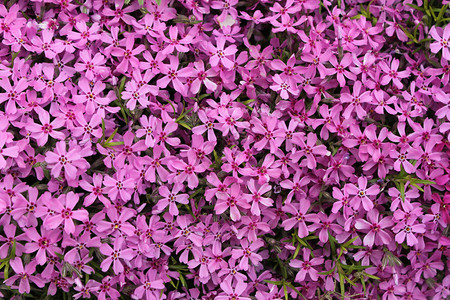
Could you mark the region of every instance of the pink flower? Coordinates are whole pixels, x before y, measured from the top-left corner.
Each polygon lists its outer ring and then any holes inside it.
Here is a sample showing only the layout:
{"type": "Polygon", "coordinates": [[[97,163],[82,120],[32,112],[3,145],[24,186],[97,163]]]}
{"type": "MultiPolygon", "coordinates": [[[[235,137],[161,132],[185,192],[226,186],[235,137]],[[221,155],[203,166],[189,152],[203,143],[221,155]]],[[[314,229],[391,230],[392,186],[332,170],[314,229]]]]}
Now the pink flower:
{"type": "Polygon", "coordinates": [[[322,211],[317,214],[313,224],[309,226],[309,230],[313,231],[317,229],[320,229],[319,235],[319,239],[322,243],[326,243],[329,238],[329,234],[330,236],[333,231],[335,234],[339,234],[343,232],[343,228],[339,225],[334,223],[334,221],[339,216],[336,214],[331,214],[328,216],[324,213],[322,211]]]}
{"type": "Polygon", "coordinates": [[[393,227],[393,231],[397,233],[395,237],[395,241],[398,243],[402,243],[406,240],[408,246],[412,246],[417,244],[418,240],[415,234],[419,233],[425,233],[426,229],[424,224],[420,224],[416,223],[415,218],[414,218],[404,221],[406,222],[401,222],[396,225],[393,227]]]}
{"type": "Polygon", "coordinates": [[[103,272],[105,272],[109,269],[111,264],[113,264],[113,270],[115,274],[119,274],[123,272],[124,268],[122,262],[119,260],[122,259],[129,261],[135,256],[134,250],[129,248],[124,249],[125,244],[125,240],[121,237],[117,237],[114,241],[114,249],[109,246],[108,244],[104,243],[100,246],[100,251],[103,255],[108,256],[102,262],[100,266],[103,272]]]}
{"type": "Polygon", "coordinates": [[[392,80],[393,84],[398,88],[400,89],[404,86],[403,85],[400,81],[401,79],[409,77],[410,73],[410,72],[406,70],[404,71],[398,71],[399,64],[399,60],[397,59],[393,59],[391,63],[391,67],[389,67],[387,63],[383,61],[381,62],[380,63],[380,67],[386,74],[381,79],[381,83],[382,85],[386,85],[392,80]]]}
{"type": "Polygon", "coordinates": [[[5,280],[5,285],[12,286],[19,278],[20,280],[18,288],[20,294],[30,293],[30,280],[38,286],[38,287],[43,288],[46,283],[38,276],[32,275],[36,269],[36,263],[34,260],[26,265],[24,269],[21,257],[17,257],[9,262],[12,268],[16,274],[5,280]]]}
{"type": "Polygon", "coordinates": [[[259,207],[260,203],[264,207],[271,207],[273,204],[273,200],[269,198],[262,197],[265,193],[269,192],[272,188],[271,187],[268,183],[266,183],[262,185],[257,189],[255,185],[255,181],[252,179],[250,179],[247,184],[247,186],[251,194],[245,194],[243,195],[247,200],[248,203],[251,203],[251,207],[250,210],[254,215],[258,216],[261,214],[260,205],[259,207]]]}
{"type": "Polygon", "coordinates": [[[197,187],[199,183],[197,173],[203,173],[207,168],[206,164],[200,162],[196,155],[189,151],[187,157],[188,159],[188,163],[184,162],[183,160],[177,159],[172,160],[171,165],[175,169],[180,171],[180,174],[174,174],[173,179],[175,183],[181,183],[187,180],[188,182],[188,186],[191,190],[197,187]]]}
{"type": "Polygon", "coordinates": [[[363,219],[357,219],[355,222],[355,227],[359,230],[370,230],[365,236],[363,241],[366,246],[372,247],[374,243],[377,245],[387,244],[391,242],[391,236],[383,229],[390,227],[394,225],[394,223],[390,217],[386,217],[380,220],[379,219],[379,213],[377,209],[371,209],[367,214],[369,222],[363,219]]]}
{"type": "Polygon", "coordinates": [[[218,37],[217,40],[217,47],[216,47],[210,43],[209,43],[207,47],[207,52],[208,50],[210,54],[210,58],[209,61],[212,67],[216,67],[220,62],[225,68],[230,69],[234,66],[234,62],[229,59],[228,56],[230,56],[236,53],[237,49],[236,45],[231,45],[226,48],[225,49],[225,44],[226,40],[222,37],[218,37]]]}
{"type": "Polygon", "coordinates": [[[374,207],[373,201],[368,197],[376,195],[381,191],[377,185],[370,186],[372,187],[367,188],[367,177],[358,177],[358,187],[352,183],[344,185],[344,189],[350,194],[355,196],[351,199],[351,204],[354,210],[358,210],[362,202],[364,210],[369,211],[374,207]]]}
{"type": "Polygon", "coordinates": [[[307,214],[310,208],[310,204],[308,200],[304,199],[299,201],[298,210],[293,204],[289,203],[283,207],[283,211],[292,215],[292,217],[287,219],[283,221],[281,225],[286,231],[291,230],[294,226],[298,225],[297,233],[300,238],[303,238],[309,235],[309,231],[308,227],[305,222],[314,222],[319,220],[315,214],[307,214]]]}
{"type": "Polygon", "coordinates": [[[247,283],[239,279],[235,285],[235,288],[232,287],[232,283],[231,279],[224,281],[220,283],[220,286],[224,293],[219,295],[215,297],[215,299],[220,300],[227,300],[231,299],[236,300],[248,300],[252,299],[248,297],[242,297],[241,295],[246,291],[247,287],[247,283]]]}
{"type": "Polygon", "coordinates": [[[330,154],[325,145],[316,145],[317,140],[317,136],[312,133],[308,133],[305,144],[305,136],[297,136],[294,141],[294,143],[300,146],[301,150],[299,153],[302,156],[306,156],[306,164],[309,169],[313,169],[317,166],[315,155],[320,156],[329,156],[330,154]]]}
{"type": "Polygon", "coordinates": [[[174,216],[177,216],[179,213],[176,203],[184,204],[188,204],[189,194],[178,194],[183,188],[183,184],[175,184],[170,192],[167,186],[161,186],[158,191],[160,195],[165,198],[159,200],[155,208],[159,211],[163,211],[169,205],[169,213],[174,216]]]}
{"type": "Polygon", "coordinates": [[[105,192],[107,192],[109,197],[114,201],[119,197],[123,200],[126,201],[130,200],[132,192],[135,186],[135,179],[128,176],[125,169],[121,169],[115,174],[113,178],[107,175],[104,178],[103,184],[105,185],[105,192]]]}
{"type": "Polygon", "coordinates": [[[87,169],[89,165],[85,159],[81,155],[80,147],[70,147],[68,152],[66,149],[66,145],[64,141],[60,141],[56,143],[55,152],[46,152],[45,160],[51,169],[51,174],[55,177],[59,177],[63,168],[65,177],[70,185],[77,186],[76,180],[81,173],[84,172],[83,170],[87,169]]]}
{"type": "Polygon", "coordinates": [[[220,115],[216,117],[217,121],[222,125],[220,129],[223,136],[227,136],[231,132],[234,138],[237,139],[239,138],[239,134],[236,128],[240,128],[245,129],[249,127],[249,123],[245,121],[238,121],[243,115],[242,109],[233,109],[230,114],[230,110],[223,110],[219,111],[220,115]]]}
{"type": "Polygon", "coordinates": [[[216,194],[217,202],[214,208],[217,214],[221,214],[225,212],[229,207],[230,211],[230,216],[233,221],[237,221],[241,219],[241,215],[237,206],[247,209],[251,207],[245,199],[241,195],[242,193],[239,184],[235,183],[230,186],[229,192],[220,192],[220,191],[216,194]]]}
{"type": "Polygon", "coordinates": [[[121,62],[119,64],[116,69],[119,73],[125,74],[129,72],[130,68],[139,68],[139,59],[134,56],[139,54],[145,50],[145,45],[139,45],[136,47],[134,47],[135,41],[135,37],[132,35],[128,35],[127,39],[126,37],[125,49],[119,48],[117,47],[112,50],[111,55],[121,58],[121,62]]]}
{"type": "Polygon", "coordinates": [[[312,267],[320,265],[324,262],[324,258],[316,257],[310,260],[311,250],[307,248],[303,248],[303,260],[294,259],[288,264],[292,267],[301,269],[296,273],[295,281],[301,283],[305,280],[307,273],[313,281],[317,281],[319,277],[318,271],[312,267]]]}
{"type": "Polygon", "coordinates": [[[264,246],[264,242],[260,239],[256,240],[254,243],[249,244],[248,240],[244,238],[240,241],[241,249],[232,249],[232,257],[235,259],[240,259],[239,267],[243,270],[247,271],[249,268],[249,259],[254,267],[258,266],[262,260],[262,256],[256,253],[258,249],[264,246]]]}
{"type": "Polygon", "coordinates": [[[430,50],[434,53],[436,53],[442,50],[442,57],[446,59],[448,61],[450,61],[450,26],[448,23],[443,31],[442,28],[433,26],[429,32],[429,33],[435,41],[435,42],[431,43],[430,46],[430,50]]]}
{"type": "Polygon", "coordinates": [[[0,132],[0,169],[4,169],[7,165],[7,161],[6,161],[5,157],[16,158],[19,156],[19,152],[20,148],[16,145],[8,147],[5,147],[5,143],[6,143],[8,139],[7,140],[8,135],[4,132],[0,132]]]}
{"type": "Polygon", "coordinates": [[[56,200],[52,199],[52,204],[49,203],[49,199],[44,200],[49,208],[50,206],[56,213],[52,216],[48,216],[44,222],[44,226],[50,229],[54,229],[63,223],[64,231],[69,234],[74,233],[75,227],[73,219],[78,220],[84,222],[88,220],[88,213],[85,209],[73,210],[75,206],[79,200],[79,196],[70,191],[69,193],[64,195],[60,195],[56,200]]]}
{"type": "Polygon", "coordinates": [[[107,75],[109,69],[105,65],[106,61],[105,57],[101,53],[97,53],[92,57],[92,52],[88,50],[80,51],[80,62],[75,63],[74,67],[77,72],[85,71],[84,76],[90,81],[94,80],[97,75],[99,75],[103,77],[107,75]]]}
{"type": "Polygon", "coordinates": [[[289,93],[295,96],[299,95],[299,91],[297,85],[291,81],[288,77],[281,77],[280,75],[276,74],[275,74],[273,78],[274,84],[269,87],[274,91],[279,92],[282,99],[289,99],[289,93]]]}
{"type": "Polygon", "coordinates": [[[25,232],[26,236],[29,238],[30,242],[25,245],[24,253],[33,253],[37,251],[36,258],[36,262],[40,265],[44,265],[47,261],[48,256],[56,256],[55,252],[61,252],[60,248],[57,246],[57,242],[61,239],[60,230],[47,230],[43,228],[41,230],[41,236],[35,228],[28,228],[25,232]]]}

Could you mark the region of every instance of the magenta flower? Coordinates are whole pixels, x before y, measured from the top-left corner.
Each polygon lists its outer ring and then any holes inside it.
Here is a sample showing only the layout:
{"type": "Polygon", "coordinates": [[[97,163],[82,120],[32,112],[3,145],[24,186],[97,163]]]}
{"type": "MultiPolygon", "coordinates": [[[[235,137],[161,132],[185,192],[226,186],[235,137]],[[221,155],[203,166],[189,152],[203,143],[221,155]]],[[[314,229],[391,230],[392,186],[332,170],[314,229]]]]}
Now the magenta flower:
{"type": "Polygon", "coordinates": [[[44,226],[50,229],[55,229],[61,224],[63,224],[65,232],[69,234],[74,233],[75,227],[73,219],[83,222],[88,221],[88,213],[85,209],[73,210],[75,206],[79,200],[79,196],[70,191],[68,194],[63,195],[59,196],[51,205],[47,200],[47,206],[52,208],[56,213],[52,216],[48,216],[44,222],[44,226]]]}
{"type": "Polygon", "coordinates": [[[179,58],[177,56],[169,55],[170,65],[161,65],[161,73],[167,75],[157,80],[157,86],[162,89],[167,87],[167,85],[171,82],[174,89],[182,95],[186,95],[187,91],[187,86],[181,81],[185,78],[195,76],[195,72],[192,68],[188,67],[180,69],[179,58]]]}
{"type": "Polygon", "coordinates": [[[417,244],[418,242],[416,235],[417,234],[425,233],[425,225],[416,223],[415,218],[411,218],[413,219],[408,219],[404,222],[399,222],[398,224],[393,227],[393,231],[397,233],[395,236],[395,241],[398,243],[402,243],[406,240],[408,246],[412,246],[417,244]]]}
{"type": "Polygon", "coordinates": [[[140,279],[140,284],[134,291],[134,296],[138,299],[143,299],[150,300],[157,299],[161,293],[160,290],[164,290],[164,280],[160,279],[156,270],[149,269],[146,274],[141,274],[140,279]],[[143,297],[145,293],[145,298],[143,297]]]}
{"type": "Polygon", "coordinates": [[[349,118],[351,115],[351,113],[355,111],[359,119],[363,119],[366,115],[366,111],[363,107],[363,103],[370,103],[372,100],[372,98],[369,91],[364,91],[364,88],[362,88],[362,84],[360,81],[356,81],[353,87],[353,96],[348,93],[343,93],[341,96],[341,103],[349,103],[346,109],[344,110],[343,115],[345,118],[349,118]]]}
{"type": "Polygon", "coordinates": [[[145,50],[145,46],[141,45],[134,47],[135,43],[135,39],[133,35],[130,35],[126,38],[125,49],[120,48],[116,47],[111,52],[112,55],[116,57],[121,58],[121,61],[117,67],[116,70],[121,73],[124,74],[128,72],[130,68],[139,68],[139,60],[135,56],[139,54],[145,50]]]}
{"type": "Polygon", "coordinates": [[[108,105],[111,101],[109,98],[103,97],[102,93],[105,88],[105,84],[100,81],[96,81],[92,86],[89,81],[85,78],[81,78],[78,84],[84,94],[77,95],[73,95],[73,99],[74,103],[84,104],[86,108],[86,112],[90,114],[94,114],[99,107],[103,105],[108,105]]]}
{"type": "Polygon", "coordinates": [[[161,186],[158,191],[160,195],[165,198],[159,200],[155,208],[159,211],[163,211],[169,205],[169,213],[174,216],[177,216],[179,213],[176,203],[184,204],[188,204],[189,194],[178,194],[183,188],[183,184],[175,184],[170,192],[167,186],[161,186]]]}
{"type": "Polygon", "coordinates": [[[5,113],[10,114],[14,114],[17,112],[17,108],[16,104],[18,101],[22,101],[26,97],[24,92],[28,87],[29,85],[26,78],[21,78],[20,80],[12,82],[15,84],[11,85],[9,78],[6,78],[1,81],[2,83],[2,87],[5,91],[5,93],[0,93],[0,104],[7,100],[5,113]]]}
{"type": "Polygon", "coordinates": [[[247,271],[249,268],[249,259],[254,267],[259,265],[260,261],[262,261],[262,256],[256,253],[258,249],[264,246],[264,242],[260,239],[256,240],[254,243],[249,244],[248,240],[244,238],[240,241],[241,249],[232,249],[232,257],[235,259],[240,259],[239,265],[240,269],[247,271]]]}
{"type": "Polygon", "coordinates": [[[246,291],[247,287],[247,283],[241,280],[238,280],[233,289],[232,285],[232,281],[230,280],[226,280],[220,283],[221,288],[224,292],[224,294],[221,294],[214,298],[220,300],[227,300],[231,299],[236,300],[249,300],[252,298],[246,297],[242,297],[241,295],[246,291]]]}
{"type": "Polygon", "coordinates": [[[103,180],[103,175],[99,174],[93,174],[92,179],[88,181],[83,175],[82,178],[84,179],[79,182],[80,187],[91,193],[84,198],[83,206],[90,206],[97,198],[104,204],[107,209],[111,206],[111,201],[104,196],[105,192],[102,184],[103,180]]]}
{"type": "Polygon", "coordinates": [[[364,245],[371,247],[375,244],[380,245],[387,244],[391,242],[391,236],[383,229],[390,227],[394,225],[394,223],[390,217],[386,217],[380,220],[379,219],[379,213],[377,209],[371,209],[367,214],[369,222],[363,219],[357,219],[355,222],[355,227],[359,230],[370,230],[363,239],[364,245]]]}
{"type": "Polygon", "coordinates": [[[214,208],[217,214],[221,214],[225,212],[229,207],[230,211],[230,216],[233,221],[237,221],[241,219],[241,215],[238,206],[245,209],[251,208],[251,205],[246,201],[244,197],[241,196],[242,193],[239,184],[234,183],[236,184],[232,184],[228,192],[224,192],[220,191],[216,194],[217,202],[214,208]]]}
{"type": "Polygon", "coordinates": [[[119,168],[123,166],[126,160],[132,164],[137,157],[136,154],[147,149],[144,141],[138,141],[134,144],[134,133],[128,130],[123,136],[123,140],[124,144],[121,147],[121,152],[119,153],[114,161],[114,165],[119,168]]]}
{"type": "Polygon", "coordinates": [[[448,61],[450,61],[450,25],[447,24],[447,25],[443,31],[442,28],[433,26],[429,32],[429,33],[435,41],[435,42],[431,43],[430,46],[430,50],[434,53],[436,53],[442,50],[442,57],[446,59],[448,61]]]}
{"type": "Polygon", "coordinates": [[[347,53],[344,56],[339,63],[335,55],[331,56],[330,55],[329,61],[335,69],[327,69],[326,73],[328,74],[326,75],[331,75],[336,74],[337,79],[338,83],[339,81],[340,87],[345,87],[346,83],[345,77],[351,80],[356,81],[357,78],[356,75],[345,69],[348,68],[352,63],[352,59],[351,55],[347,53]]]}
{"type": "Polygon", "coordinates": [[[105,65],[106,61],[105,57],[101,53],[97,53],[92,57],[92,52],[88,50],[84,50],[80,52],[80,62],[75,63],[74,67],[77,72],[81,72],[84,71],[84,75],[87,79],[91,81],[95,79],[95,77],[99,75],[103,77],[107,75],[108,69],[105,65]]]}
{"type": "Polygon", "coordinates": [[[228,56],[230,56],[236,53],[237,49],[236,45],[231,45],[226,48],[225,49],[225,44],[226,40],[222,37],[218,37],[217,40],[217,47],[216,47],[210,43],[209,43],[207,47],[207,51],[209,51],[210,55],[209,61],[212,67],[216,67],[220,62],[225,68],[230,69],[234,66],[234,62],[229,59],[228,56]]]}
{"type": "Polygon", "coordinates": [[[263,197],[264,194],[268,192],[272,189],[270,185],[266,183],[262,185],[257,189],[255,183],[256,182],[252,179],[248,181],[247,185],[248,189],[251,193],[252,194],[245,194],[243,195],[247,200],[248,203],[251,203],[251,207],[250,210],[254,215],[259,216],[261,213],[260,204],[264,207],[270,207],[274,204],[272,199],[263,197]]]}
{"type": "Polygon", "coordinates": [[[381,191],[377,185],[370,186],[372,187],[367,188],[367,177],[358,177],[358,186],[356,186],[352,183],[344,185],[344,189],[350,194],[355,196],[351,199],[351,206],[355,209],[353,210],[358,210],[362,202],[364,210],[368,211],[372,210],[374,206],[373,201],[368,197],[377,195],[381,191]]]}
{"type": "Polygon", "coordinates": [[[278,162],[275,162],[275,157],[269,153],[265,157],[263,162],[261,166],[252,168],[248,167],[242,169],[241,174],[249,176],[253,176],[258,177],[258,183],[263,184],[270,181],[272,177],[273,178],[279,178],[281,175],[281,169],[278,168],[278,162]]]}
{"type": "Polygon", "coordinates": [[[106,210],[106,213],[110,221],[106,221],[102,219],[97,222],[97,227],[96,229],[100,232],[104,232],[108,234],[119,232],[123,235],[124,234],[128,236],[132,236],[135,232],[135,227],[128,222],[127,221],[135,216],[135,211],[129,208],[125,208],[119,211],[115,207],[111,207],[106,210]]]}
{"type": "Polygon", "coordinates": [[[176,159],[178,160],[172,160],[171,164],[175,169],[180,171],[180,174],[174,175],[174,183],[181,183],[187,180],[189,189],[193,189],[197,187],[199,183],[197,173],[203,173],[207,168],[206,164],[200,162],[196,155],[189,151],[187,156],[188,160],[188,164],[182,160],[176,159]]]}
{"type": "Polygon", "coordinates": [[[129,248],[124,249],[124,245],[125,241],[122,237],[117,237],[114,241],[114,249],[109,246],[108,244],[104,243],[100,246],[100,251],[103,255],[108,256],[102,262],[100,266],[103,272],[106,272],[110,267],[113,263],[113,270],[115,274],[123,273],[124,269],[123,265],[120,259],[125,259],[123,260],[130,261],[135,255],[134,250],[129,248]]]}
{"type": "Polygon", "coordinates": [[[4,169],[7,165],[7,161],[6,161],[5,157],[16,158],[19,156],[19,150],[20,148],[16,145],[8,147],[4,147],[8,139],[7,138],[7,134],[3,132],[0,132],[0,169],[4,169]]]}
{"type": "Polygon", "coordinates": [[[234,138],[237,139],[239,138],[239,133],[235,127],[245,129],[249,127],[249,123],[245,121],[237,121],[242,118],[243,114],[242,110],[238,109],[233,109],[231,114],[229,110],[220,110],[219,113],[220,115],[216,117],[217,120],[221,125],[222,136],[227,136],[231,132],[234,138]]]}
{"type": "Polygon", "coordinates": [[[104,178],[103,183],[105,186],[105,192],[107,192],[109,197],[114,201],[119,197],[123,200],[126,201],[130,200],[132,192],[135,186],[135,179],[128,177],[125,169],[120,169],[114,176],[114,178],[107,175],[104,178]]]}
{"type": "Polygon", "coordinates": [[[16,274],[5,280],[5,285],[12,286],[19,278],[20,280],[18,288],[20,294],[28,293],[29,295],[31,289],[30,284],[30,280],[39,287],[43,288],[46,282],[38,276],[32,275],[36,269],[36,262],[33,261],[29,263],[24,268],[21,257],[17,257],[10,261],[10,265],[16,274]]]}
{"type": "Polygon", "coordinates": [[[306,139],[306,144],[305,141],[305,136],[297,136],[294,141],[294,143],[300,146],[301,150],[299,153],[302,156],[306,156],[306,164],[309,169],[314,169],[317,165],[315,156],[329,156],[330,154],[325,145],[316,145],[317,141],[317,137],[314,133],[309,133],[306,139]]]}
{"type": "Polygon", "coordinates": [[[279,92],[282,99],[289,99],[289,94],[291,94],[295,96],[299,95],[300,90],[299,92],[297,85],[291,81],[288,77],[283,77],[277,74],[273,77],[274,84],[269,87],[274,91],[279,92]]]}
{"type": "Polygon", "coordinates": [[[24,253],[33,253],[37,251],[36,256],[36,260],[37,264],[42,265],[46,264],[48,256],[54,256],[61,251],[59,247],[57,247],[57,242],[61,239],[60,230],[47,230],[43,228],[41,230],[41,234],[39,234],[35,228],[28,228],[25,232],[26,236],[29,238],[30,242],[25,245],[24,253]]]}
{"type": "Polygon", "coordinates": [[[74,182],[82,172],[82,170],[87,169],[87,164],[86,160],[82,157],[81,152],[79,147],[69,147],[69,151],[66,150],[66,145],[64,141],[60,141],[56,143],[55,152],[46,152],[45,160],[51,169],[51,174],[55,177],[59,177],[63,168],[65,177],[68,181],[69,184],[74,182]]]}
{"type": "Polygon", "coordinates": [[[313,214],[307,214],[310,207],[309,201],[305,199],[300,201],[298,210],[293,204],[288,203],[283,207],[283,211],[292,215],[292,217],[287,219],[283,221],[281,226],[287,231],[291,229],[298,224],[297,233],[300,238],[303,238],[309,235],[309,230],[307,224],[306,226],[306,221],[310,222],[314,222],[318,221],[317,215],[313,214]]]}
{"type": "Polygon", "coordinates": [[[334,221],[339,216],[336,214],[331,214],[328,216],[322,212],[319,212],[313,221],[314,223],[309,226],[309,230],[313,231],[319,229],[320,229],[319,235],[319,239],[322,243],[326,243],[329,239],[329,235],[333,232],[336,234],[339,234],[343,232],[343,228],[339,225],[334,223],[334,221]]]}
{"type": "Polygon", "coordinates": [[[307,248],[303,248],[303,260],[294,259],[288,264],[292,267],[301,269],[296,273],[295,281],[300,283],[304,281],[308,274],[312,281],[317,281],[319,277],[318,271],[312,267],[323,264],[324,258],[316,257],[310,260],[311,250],[307,248]]]}
{"type": "Polygon", "coordinates": [[[410,72],[406,70],[404,71],[398,71],[399,64],[399,60],[397,59],[393,59],[391,63],[391,67],[389,67],[387,63],[383,61],[381,62],[380,63],[380,67],[386,74],[381,79],[381,84],[383,85],[387,85],[391,80],[395,86],[400,89],[404,86],[403,85],[400,81],[401,79],[409,77],[410,73],[410,72]]]}

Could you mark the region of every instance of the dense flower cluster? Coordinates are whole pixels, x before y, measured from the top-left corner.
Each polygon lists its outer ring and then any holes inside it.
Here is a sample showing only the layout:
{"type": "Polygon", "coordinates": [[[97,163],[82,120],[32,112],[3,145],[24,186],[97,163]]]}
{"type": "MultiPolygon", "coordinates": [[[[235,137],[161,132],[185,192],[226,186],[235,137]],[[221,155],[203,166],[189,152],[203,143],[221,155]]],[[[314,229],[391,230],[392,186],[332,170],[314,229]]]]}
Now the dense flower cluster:
{"type": "Polygon", "coordinates": [[[447,236],[450,221],[449,148],[450,126],[450,33],[448,1],[376,0],[253,0],[12,0],[0,5],[0,280],[0,297],[19,299],[19,294],[34,297],[113,299],[240,299],[443,299],[450,296],[450,240],[447,236]]]}

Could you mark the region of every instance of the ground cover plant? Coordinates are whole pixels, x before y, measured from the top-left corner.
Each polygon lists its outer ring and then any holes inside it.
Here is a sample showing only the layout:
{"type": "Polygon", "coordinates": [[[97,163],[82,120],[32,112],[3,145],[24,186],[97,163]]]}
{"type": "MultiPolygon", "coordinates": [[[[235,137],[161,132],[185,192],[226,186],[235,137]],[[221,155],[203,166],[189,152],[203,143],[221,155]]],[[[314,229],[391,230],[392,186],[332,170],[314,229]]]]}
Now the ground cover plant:
{"type": "Polygon", "coordinates": [[[447,299],[450,295],[449,234],[450,30],[449,1],[431,0],[280,0],[4,0],[0,7],[0,297],[7,299],[379,299],[447,299]]]}

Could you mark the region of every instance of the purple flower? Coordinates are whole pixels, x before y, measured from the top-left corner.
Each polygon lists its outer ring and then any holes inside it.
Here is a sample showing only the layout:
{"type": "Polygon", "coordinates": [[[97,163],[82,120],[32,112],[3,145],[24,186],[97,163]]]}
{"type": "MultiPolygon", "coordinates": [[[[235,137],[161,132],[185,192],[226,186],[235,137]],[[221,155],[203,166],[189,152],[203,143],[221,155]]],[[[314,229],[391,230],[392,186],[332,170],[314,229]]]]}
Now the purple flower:
{"type": "Polygon", "coordinates": [[[288,264],[292,267],[301,269],[297,273],[295,279],[299,283],[303,282],[308,274],[313,281],[317,281],[319,277],[319,272],[313,267],[319,265],[320,265],[324,262],[324,258],[315,257],[317,258],[310,259],[311,252],[310,249],[304,248],[303,251],[303,260],[294,259],[288,264]]]}

